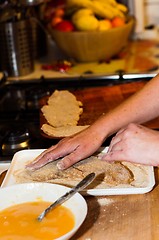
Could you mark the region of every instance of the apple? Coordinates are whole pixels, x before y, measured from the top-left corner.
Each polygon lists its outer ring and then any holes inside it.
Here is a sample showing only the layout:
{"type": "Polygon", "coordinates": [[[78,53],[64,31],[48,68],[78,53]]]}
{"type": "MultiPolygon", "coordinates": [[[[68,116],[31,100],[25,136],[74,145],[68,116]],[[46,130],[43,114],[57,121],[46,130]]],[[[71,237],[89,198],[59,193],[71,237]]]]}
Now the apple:
{"type": "Polygon", "coordinates": [[[68,20],[62,20],[61,22],[57,23],[54,27],[54,29],[61,31],[70,32],[75,30],[75,28],[72,22],[68,20]]]}

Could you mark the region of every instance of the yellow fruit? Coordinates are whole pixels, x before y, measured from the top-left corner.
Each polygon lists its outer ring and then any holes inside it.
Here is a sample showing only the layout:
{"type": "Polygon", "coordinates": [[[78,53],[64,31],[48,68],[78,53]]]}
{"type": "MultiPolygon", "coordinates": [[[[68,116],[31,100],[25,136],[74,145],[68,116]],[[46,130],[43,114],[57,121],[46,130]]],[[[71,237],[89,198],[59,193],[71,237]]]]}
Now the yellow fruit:
{"type": "Polygon", "coordinates": [[[97,29],[98,27],[98,20],[94,15],[92,10],[91,9],[83,8],[85,9],[81,9],[74,13],[74,15],[72,17],[72,21],[75,26],[77,30],[84,31],[92,31],[97,29]]]}
{"type": "Polygon", "coordinates": [[[75,25],[76,21],[77,21],[82,17],[86,15],[87,16],[89,16],[94,15],[92,10],[87,8],[82,8],[84,9],[81,9],[75,12],[72,17],[72,21],[75,25]]]}
{"type": "Polygon", "coordinates": [[[99,20],[99,24],[98,29],[100,31],[104,31],[112,28],[112,25],[110,20],[105,19],[103,20],[99,20]]]}
{"type": "Polygon", "coordinates": [[[110,5],[100,2],[97,0],[92,0],[92,6],[90,8],[93,10],[94,14],[102,18],[106,18],[111,19],[114,17],[115,17],[114,12],[114,8],[110,5]]]}
{"type": "Polygon", "coordinates": [[[117,6],[117,8],[121,11],[125,13],[128,11],[127,7],[125,5],[121,4],[118,3],[117,6]]]}
{"type": "Polygon", "coordinates": [[[110,5],[114,7],[115,7],[117,6],[117,2],[114,0],[99,0],[97,1],[105,4],[110,5]]]}
{"type": "Polygon", "coordinates": [[[87,15],[83,15],[85,16],[79,18],[74,22],[73,22],[77,30],[82,31],[93,31],[98,29],[98,26],[99,22],[96,18],[96,17],[89,15],[91,16],[87,15]]]}
{"type": "Polygon", "coordinates": [[[85,8],[89,8],[90,6],[91,4],[92,6],[92,0],[66,0],[66,7],[76,7],[85,8]]]}

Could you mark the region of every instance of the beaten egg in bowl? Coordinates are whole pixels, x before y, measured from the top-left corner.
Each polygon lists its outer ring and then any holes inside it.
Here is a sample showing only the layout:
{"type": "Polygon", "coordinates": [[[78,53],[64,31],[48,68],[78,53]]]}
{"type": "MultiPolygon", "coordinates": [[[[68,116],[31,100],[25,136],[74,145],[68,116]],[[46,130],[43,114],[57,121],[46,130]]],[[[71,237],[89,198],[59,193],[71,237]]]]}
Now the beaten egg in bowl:
{"type": "Polygon", "coordinates": [[[23,239],[28,240],[39,240],[43,239],[52,240],[54,239],[63,240],[69,239],[78,229],[83,222],[86,216],[87,212],[87,205],[83,197],[78,193],[77,193],[70,199],[60,206],[56,208],[46,215],[44,219],[40,223],[37,219],[38,215],[47,207],[61,196],[67,192],[69,188],[59,185],[55,184],[43,183],[24,183],[2,188],[0,190],[0,239],[21,240],[23,239]]]}

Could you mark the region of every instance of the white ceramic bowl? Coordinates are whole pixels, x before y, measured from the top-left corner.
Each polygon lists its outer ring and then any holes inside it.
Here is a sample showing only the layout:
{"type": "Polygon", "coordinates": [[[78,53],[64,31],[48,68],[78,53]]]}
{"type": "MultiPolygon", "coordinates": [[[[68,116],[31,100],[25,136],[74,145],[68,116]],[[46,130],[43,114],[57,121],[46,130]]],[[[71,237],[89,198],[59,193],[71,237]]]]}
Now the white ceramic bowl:
{"type": "MultiPolygon", "coordinates": [[[[62,195],[66,193],[70,188],[61,185],[48,183],[25,183],[23,184],[19,184],[6,187],[2,188],[0,188],[0,210],[2,210],[12,205],[26,202],[31,201],[29,202],[35,201],[40,198],[45,201],[52,202],[53,202],[62,195]]],[[[82,196],[81,194],[77,193],[75,195],[63,204],[65,206],[71,210],[75,217],[75,225],[73,229],[71,231],[64,235],[56,239],[57,240],[64,240],[71,239],[69,238],[75,234],[75,233],[79,228],[83,222],[87,214],[87,205],[85,200],[82,196]]]]}

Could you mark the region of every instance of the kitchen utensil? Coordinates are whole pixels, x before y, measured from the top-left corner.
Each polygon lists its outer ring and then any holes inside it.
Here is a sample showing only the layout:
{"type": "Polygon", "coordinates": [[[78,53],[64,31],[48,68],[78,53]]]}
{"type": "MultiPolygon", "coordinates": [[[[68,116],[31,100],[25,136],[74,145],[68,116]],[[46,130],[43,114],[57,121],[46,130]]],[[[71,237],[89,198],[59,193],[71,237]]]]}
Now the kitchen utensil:
{"type": "Polygon", "coordinates": [[[76,193],[82,190],[86,187],[93,181],[95,177],[95,173],[91,173],[88,175],[74,187],[69,191],[65,194],[59,198],[52,204],[41,213],[37,218],[37,219],[40,223],[48,212],[49,212],[56,207],[60,205],[66,201],[70,198],[76,193]]]}
{"type": "Polygon", "coordinates": [[[1,71],[9,73],[8,74],[8,76],[21,76],[29,74],[34,71],[34,62],[32,50],[32,41],[31,24],[30,19],[24,19],[26,20],[22,20],[14,22],[5,22],[0,24],[0,61],[1,71]]]}

